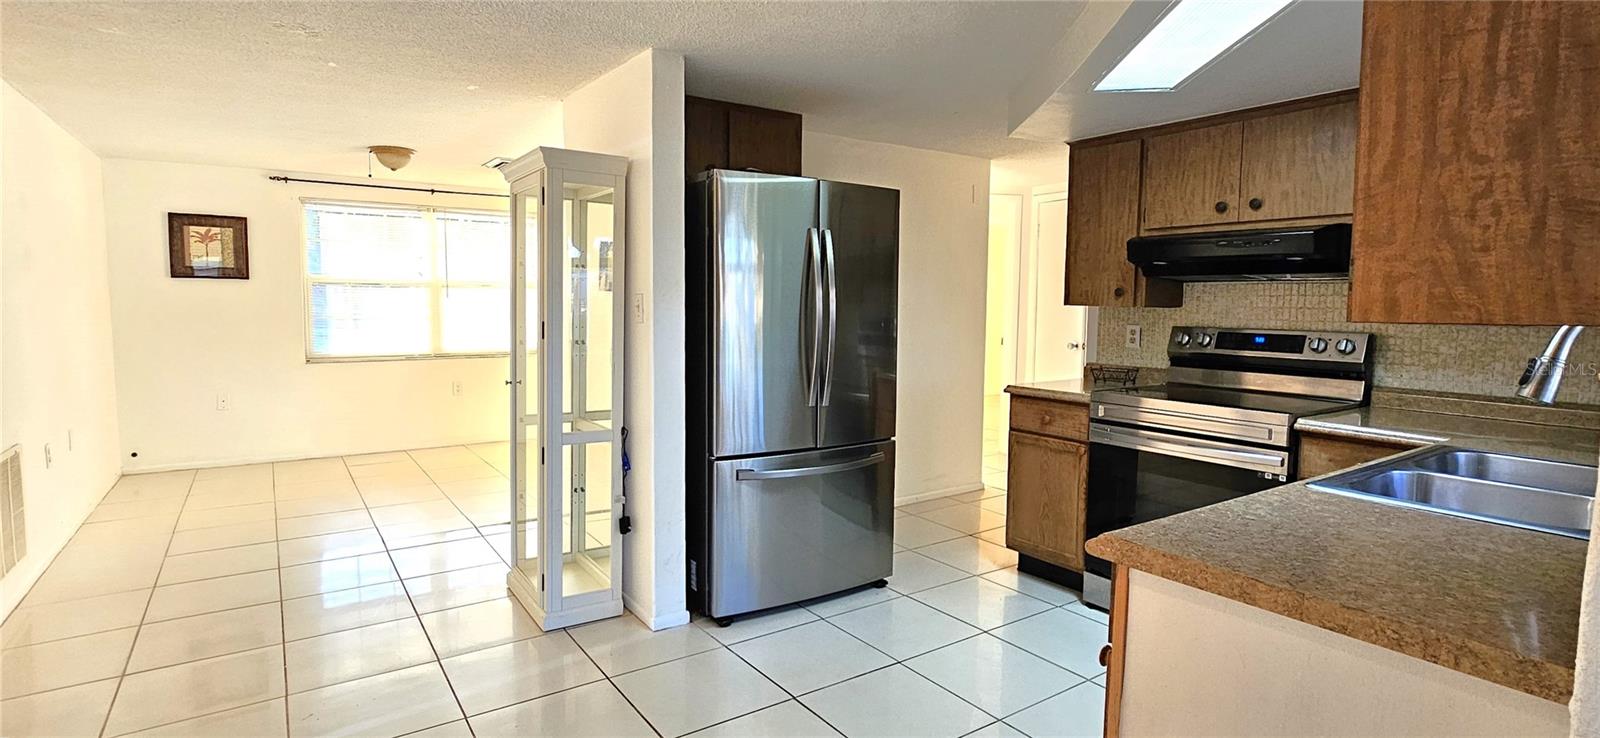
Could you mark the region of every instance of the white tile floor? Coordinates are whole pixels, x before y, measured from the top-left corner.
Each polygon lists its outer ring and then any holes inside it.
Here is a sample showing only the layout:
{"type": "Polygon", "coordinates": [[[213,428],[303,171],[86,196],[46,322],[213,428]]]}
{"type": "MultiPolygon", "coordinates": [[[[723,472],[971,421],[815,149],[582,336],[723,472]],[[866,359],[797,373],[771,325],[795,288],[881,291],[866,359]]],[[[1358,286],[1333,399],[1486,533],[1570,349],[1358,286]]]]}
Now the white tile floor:
{"type": "Polygon", "coordinates": [[[1103,691],[1096,655],[1106,639],[1105,616],[1082,606],[1075,593],[1015,571],[1015,554],[1003,548],[1004,491],[997,488],[921,503],[897,511],[895,571],[888,588],[862,590],[717,627],[707,621],[653,633],[630,615],[552,633],[541,633],[504,587],[506,565],[493,541],[505,541],[503,516],[475,517],[464,503],[503,483],[495,446],[450,448],[124,477],[0,629],[0,735],[397,735],[818,736],[1100,735],[1103,691]]]}

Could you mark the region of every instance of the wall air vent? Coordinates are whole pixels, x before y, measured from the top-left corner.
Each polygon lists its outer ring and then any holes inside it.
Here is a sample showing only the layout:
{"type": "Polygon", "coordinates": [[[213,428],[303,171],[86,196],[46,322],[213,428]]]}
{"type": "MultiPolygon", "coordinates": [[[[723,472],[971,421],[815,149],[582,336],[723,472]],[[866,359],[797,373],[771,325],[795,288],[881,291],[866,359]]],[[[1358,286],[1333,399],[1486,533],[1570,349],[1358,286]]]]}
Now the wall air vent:
{"type": "Polygon", "coordinates": [[[4,576],[26,553],[25,517],[20,454],[19,447],[13,446],[0,453],[0,576],[4,576]]]}

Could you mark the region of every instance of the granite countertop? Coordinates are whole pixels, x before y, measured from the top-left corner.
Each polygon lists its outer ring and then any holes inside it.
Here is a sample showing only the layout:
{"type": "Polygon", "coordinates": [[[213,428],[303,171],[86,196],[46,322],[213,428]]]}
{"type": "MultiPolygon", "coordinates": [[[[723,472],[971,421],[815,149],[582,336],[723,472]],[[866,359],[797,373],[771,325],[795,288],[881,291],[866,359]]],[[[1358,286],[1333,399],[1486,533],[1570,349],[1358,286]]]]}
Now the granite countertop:
{"type": "Polygon", "coordinates": [[[1294,424],[1297,431],[1387,443],[1423,446],[1441,443],[1594,465],[1600,444],[1600,409],[1583,406],[1547,407],[1435,394],[1376,390],[1371,406],[1301,418],[1294,424]]]}
{"type": "Polygon", "coordinates": [[[1580,540],[1386,505],[1313,490],[1300,482],[1105,534],[1087,542],[1089,554],[1553,701],[1567,702],[1572,690],[1586,543],[1580,540]]]}
{"type": "Polygon", "coordinates": [[[1130,383],[1116,382],[1095,382],[1090,375],[1078,379],[1019,383],[1007,386],[1004,391],[1010,395],[1081,404],[1089,404],[1091,392],[1095,390],[1120,388],[1138,385],[1160,384],[1165,378],[1165,369],[1142,367],[1127,367],[1114,365],[1092,364],[1086,366],[1086,372],[1092,373],[1097,366],[1113,369],[1137,369],[1137,382],[1130,383]]]}
{"type": "Polygon", "coordinates": [[[1010,395],[1082,404],[1089,403],[1090,394],[1095,387],[1092,381],[1086,378],[1079,379],[1013,384],[1006,387],[1004,391],[1010,395]]]}
{"type": "MultiPolygon", "coordinates": [[[[1563,703],[1571,697],[1586,541],[1470,520],[1316,491],[1299,482],[1105,534],[1087,542],[1086,549],[1096,556],[1544,698],[1563,703]]],[[[1441,443],[1594,464],[1600,439],[1600,414],[1589,408],[1546,408],[1408,393],[1374,393],[1373,406],[1298,420],[1296,430],[1416,446],[1441,443]]]]}

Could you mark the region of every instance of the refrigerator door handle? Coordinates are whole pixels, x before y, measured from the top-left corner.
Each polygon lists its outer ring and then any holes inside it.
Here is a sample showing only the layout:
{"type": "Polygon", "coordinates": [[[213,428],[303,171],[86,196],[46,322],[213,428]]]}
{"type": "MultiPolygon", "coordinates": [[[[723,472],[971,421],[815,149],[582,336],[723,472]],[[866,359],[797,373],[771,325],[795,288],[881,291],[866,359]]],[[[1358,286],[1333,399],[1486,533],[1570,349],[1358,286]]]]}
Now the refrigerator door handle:
{"type": "Polygon", "coordinates": [[[887,458],[883,452],[876,452],[868,456],[847,462],[815,466],[769,470],[737,469],[734,478],[738,481],[750,481],[793,478],[815,476],[854,470],[871,466],[881,463],[887,458]]]}
{"type": "Polygon", "coordinates": [[[821,406],[828,406],[831,401],[831,391],[833,384],[833,371],[835,355],[837,328],[837,282],[835,268],[833,237],[830,229],[822,229],[827,269],[827,310],[828,318],[827,341],[827,355],[821,401],[821,406]]]}
{"type": "Polygon", "coordinates": [[[812,332],[810,350],[806,352],[805,341],[805,316],[802,308],[801,325],[802,354],[808,354],[807,367],[803,367],[804,375],[804,390],[807,395],[807,407],[816,407],[818,403],[819,368],[822,331],[822,315],[823,295],[821,281],[821,253],[818,228],[807,228],[806,260],[807,264],[806,278],[811,290],[811,302],[812,332]]]}

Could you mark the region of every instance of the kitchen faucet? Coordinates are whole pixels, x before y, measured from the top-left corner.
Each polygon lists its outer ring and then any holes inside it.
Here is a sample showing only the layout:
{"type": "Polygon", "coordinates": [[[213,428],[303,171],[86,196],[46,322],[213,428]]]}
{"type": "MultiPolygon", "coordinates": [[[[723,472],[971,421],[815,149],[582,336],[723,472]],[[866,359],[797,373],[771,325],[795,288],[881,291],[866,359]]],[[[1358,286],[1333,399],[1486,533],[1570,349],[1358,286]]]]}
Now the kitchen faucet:
{"type": "Polygon", "coordinates": [[[1564,325],[1557,329],[1541,355],[1529,359],[1527,366],[1518,383],[1517,396],[1547,405],[1553,404],[1563,378],[1572,347],[1584,330],[1584,326],[1564,325]]]}

